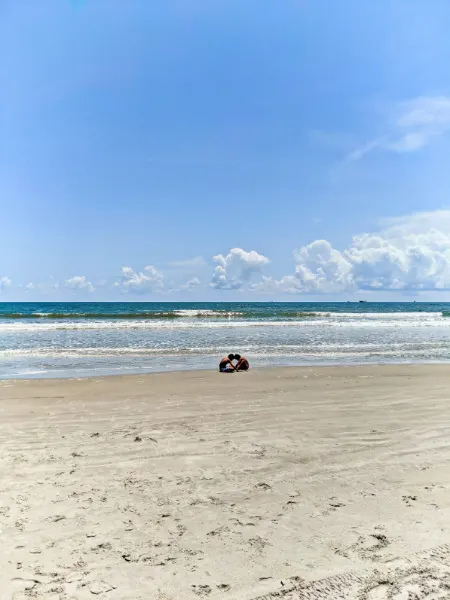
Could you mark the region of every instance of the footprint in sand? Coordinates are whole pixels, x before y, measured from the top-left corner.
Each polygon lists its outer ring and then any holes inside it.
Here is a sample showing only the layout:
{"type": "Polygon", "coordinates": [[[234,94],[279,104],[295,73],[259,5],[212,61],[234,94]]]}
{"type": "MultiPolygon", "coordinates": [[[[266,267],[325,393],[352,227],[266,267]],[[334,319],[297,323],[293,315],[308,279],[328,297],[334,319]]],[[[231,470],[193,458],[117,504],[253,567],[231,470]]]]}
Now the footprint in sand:
{"type": "Polygon", "coordinates": [[[386,535],[379,533],[375,533],[370,535],[367,537],[361,537],[358,541],[354,548],[357,554],[362,558],[373,560],[378,560],[380,556],[379,552],[387,547],[390,543],[386,535]]]}
{"type": "Polygon", "coordinates": [[[42,583],[38,579],[28,578],[29,579],[18,577],[14,577],[16,578],[11,579],[11,586],[14,590],[25,592],[29,592],[34,589],[42,583]]]}
{"type": "Polygon", "coordinates": [[[267,491],[272,489],[270,485],[264,482],[254,485],[255,489],[260,490],[267,491]]]}
{"type": "Polygon", "coordinates": [[[346,506],[345,504],[335,497],[332,497],[328,500],[330,500],[328,508],[327,508],[320,513],[324,516],[327,516],[339,509],[346,506]]]}
{"type": "Polygon", "coordinates": [[[270,546],[271,544],[265,539],[259,536],[255,536],[257,537],[251,538],[248,541],[249,545],[251,546],[258,551],[262,551],[266,546],[270,546]]]}
{"type": "Polygon", "coordinates": [[[91,548],[91,551],[95,553],[97,553],[107,551],[111,551],[112,549],[112,545],[108,542],[103,542],[105,543],[101,543],[91,548]]]}
{"type": "Polygon", "coordinates": [[[409,507],[413,506],[413,503],[417,501],[417,496],[415,495],[404,495],[402,498],[406,505],[409,507]]]}
{"type": "Polygon", "coordinates": [[[359,536],[357,541],[346,549],[337,548],[334,552],[349,559],[352,553],[356,554],[359,558],[366,560],[378,561],[383,559],[383,551],[390,543],[390,542],[385,534],[376,532],[367,536],[359,536]]]}
{"type": "Polygon", "coordinates": [[[15,521],[15,526],[19,531],[23,532],[26,524],[28,523],[27,519],[20,519],[20,518],[15,521]]]}
{"type": "Polygon", "coordinates": [[[201,596],[207,596],[211,593],[212,589],[209,585],[192,585],[192,590],[196,595],[201,596]]]}
{"type": "Polygon", "coordinates": [[[115,589],[117,587],[113,585],[104,581],[94,582],[90,587],[89,590],[93,595],[102,595],[115,589]]]}
{"type": "Polygon", "coordinates": [[[221,526],[217,528],[217,529],[209,531],[207,534],[207,536],[213,537],[214,536],[219,536],[225,533],[227,533],[231,530],[227,527],[225,526],[221,526]]]}

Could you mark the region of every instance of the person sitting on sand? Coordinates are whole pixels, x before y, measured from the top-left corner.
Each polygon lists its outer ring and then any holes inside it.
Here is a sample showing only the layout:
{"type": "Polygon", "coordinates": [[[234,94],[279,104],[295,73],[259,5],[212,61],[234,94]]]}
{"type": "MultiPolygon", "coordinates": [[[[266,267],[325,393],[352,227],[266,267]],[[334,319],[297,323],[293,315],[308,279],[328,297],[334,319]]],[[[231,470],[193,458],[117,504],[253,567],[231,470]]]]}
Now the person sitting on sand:
{"type": "Polygon", "coordinates": [[[234,354],[229,354],[229,355],[223,358],[220,362],[219,366],[219,370],[220,372],[231,373],[235,371],[235,366],[234,366],[232,361],[236,358],[234,354]]]}
{"type": "Polygon", "coordinates": [[[235,370],[238,371],[247,371],[249,368],[249,363],[245,356],[240,356],[239,354],[235,354],[233,359],[237,360],[237,365],[236,363],[235,370]]]}

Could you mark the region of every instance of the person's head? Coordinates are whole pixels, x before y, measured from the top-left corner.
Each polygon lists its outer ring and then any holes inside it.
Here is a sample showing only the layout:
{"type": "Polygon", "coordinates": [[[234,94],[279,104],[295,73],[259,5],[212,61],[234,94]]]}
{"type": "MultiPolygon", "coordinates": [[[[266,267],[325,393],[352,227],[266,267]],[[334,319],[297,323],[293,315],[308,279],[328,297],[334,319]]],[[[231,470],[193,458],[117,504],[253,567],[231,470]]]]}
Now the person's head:
{"type": "Polygon", "coordinates": [[[233,360],[237,357],[233,354],[229,354],[228,357],[231,362],[233,360]]]}
{"type": "Polygon", "coordinates": [[[235,360],[239,361],[241,358],[242,357],[238,354],[235,354],[234,357],[235,360]]]}

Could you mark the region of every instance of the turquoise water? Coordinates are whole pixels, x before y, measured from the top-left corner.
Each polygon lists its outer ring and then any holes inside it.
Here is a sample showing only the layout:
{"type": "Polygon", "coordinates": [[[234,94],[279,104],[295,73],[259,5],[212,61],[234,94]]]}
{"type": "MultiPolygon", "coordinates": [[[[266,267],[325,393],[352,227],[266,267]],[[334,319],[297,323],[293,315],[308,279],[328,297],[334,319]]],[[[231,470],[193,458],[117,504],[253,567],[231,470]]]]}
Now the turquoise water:
{"type": "Polygon", "coordinates": [[[366,303],[0,303],[0,378],[25,377],[67,377],[185,369],[216,368],[223,353],[238,352],[246,355],[253,366],[313,364],[347,364],[405,362],[444,362],[450,360],[450,303],[366,303]]]}

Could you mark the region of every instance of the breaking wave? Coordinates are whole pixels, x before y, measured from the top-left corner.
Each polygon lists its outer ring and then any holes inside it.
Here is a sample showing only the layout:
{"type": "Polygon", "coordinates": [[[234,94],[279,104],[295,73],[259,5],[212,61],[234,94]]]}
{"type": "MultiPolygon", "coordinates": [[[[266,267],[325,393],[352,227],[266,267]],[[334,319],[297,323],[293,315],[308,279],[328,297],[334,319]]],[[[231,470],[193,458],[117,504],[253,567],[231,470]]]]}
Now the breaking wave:
{"type": "Polygon", "coordinates": [[[140,312],[118,312],[114,313],[102,312],[47,312],[24,312],[0,313],[0,319],[16,320],[31,319],[40,319],[69,320],[73,319],[82,320],[88,319],[99,320],[129,320],[133,319],[140,320],[158,319],[199,318],[267,318],[273,317],[284,318],[306,318],[327,316],[327,313],[322,313],[302,311],[298,312],[285,311],[279,312],[246,312],[211,310],[173,310],[175,311],[161,312],[148,311],[140,312]]]}

